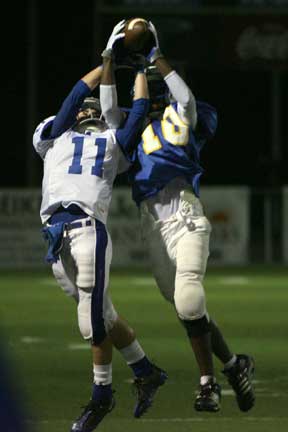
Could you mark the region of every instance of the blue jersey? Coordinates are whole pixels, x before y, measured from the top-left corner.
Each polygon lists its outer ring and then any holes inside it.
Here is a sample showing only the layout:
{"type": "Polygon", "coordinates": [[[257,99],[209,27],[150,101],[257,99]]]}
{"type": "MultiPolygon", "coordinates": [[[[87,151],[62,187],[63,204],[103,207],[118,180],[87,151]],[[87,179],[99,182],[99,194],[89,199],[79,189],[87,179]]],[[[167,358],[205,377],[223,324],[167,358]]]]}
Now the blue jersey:
{"type": "Polygon", "coordinates": [[[196,132],[190,126],[183,122],[177,112],[177,104],[174,103],[166,107],[162,119],[157,120],[153,120],[147,125],[142,134],[141,139],[131,159],[132,165],[129,171],[129,178],[132,185],[132,196],[138,207],[143,200],[155,195],[162,189],[172,180],[177,177],[182,177],[192,186],[195,194],[199,197],[199,179],[204,170],[200,164],[200,151],[207,139],[213,137],[215,133],[217,125],[217,115],[215,109],[211,106],[203,102],[197,102],[197,110],[198,118],[196,132]]]}

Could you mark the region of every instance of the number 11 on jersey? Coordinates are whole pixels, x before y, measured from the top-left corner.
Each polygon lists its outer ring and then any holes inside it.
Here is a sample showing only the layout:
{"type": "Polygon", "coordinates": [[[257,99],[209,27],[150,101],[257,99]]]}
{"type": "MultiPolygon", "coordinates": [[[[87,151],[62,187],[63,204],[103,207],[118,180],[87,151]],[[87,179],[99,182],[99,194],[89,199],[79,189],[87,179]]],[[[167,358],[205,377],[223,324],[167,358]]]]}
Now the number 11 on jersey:
{"type": "MultiPolygon", "coordinates": [[[[73,156],[72,163],[69,167],[68,172],[70,174],[82,174],[83,165],[82,167],[81,162],[83,153],[84,141],[85,137],[77,136],[78,137],[73,137],[72,142],[74,145],[74,152],[73,156]]],[[[107,141],[106,138],[96,138],[95,143],[96,148],[97,146],[97,152],[95,158],[95,163],[91,170],[91,175],[96,175],[94,176],[102,177],[102,171],[105,154],[107,141]]]]}

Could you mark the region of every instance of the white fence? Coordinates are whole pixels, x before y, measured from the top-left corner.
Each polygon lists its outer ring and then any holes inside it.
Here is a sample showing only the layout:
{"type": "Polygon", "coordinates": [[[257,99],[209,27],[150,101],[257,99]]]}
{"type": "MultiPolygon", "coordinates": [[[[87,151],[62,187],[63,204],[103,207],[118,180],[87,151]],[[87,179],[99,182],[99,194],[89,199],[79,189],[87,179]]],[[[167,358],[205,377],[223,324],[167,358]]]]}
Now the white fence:
{"type": "MultiPolygon", "coordinates": [[[[0,190],[0,269],[13,268],[17,269],[40,268],[45,266],[44,258],[46,251],[46,246],[41,233],[41,224],[39,214],[41,198],[41,191],[37,189],[25,190],[0,190]]],[[[201,187],[201,198],[207,215],[212,225],[210,264],[245,264],[249,259],[249,189],[244,187],[201,187]]],[[[147,259],[140,236],[137,206],[132,202],[130,189],[115,187],[109,217],[108,227],[113,241],[113,264],[114,268],[133,266],[141,267],[147,265],[147,259]]]]}

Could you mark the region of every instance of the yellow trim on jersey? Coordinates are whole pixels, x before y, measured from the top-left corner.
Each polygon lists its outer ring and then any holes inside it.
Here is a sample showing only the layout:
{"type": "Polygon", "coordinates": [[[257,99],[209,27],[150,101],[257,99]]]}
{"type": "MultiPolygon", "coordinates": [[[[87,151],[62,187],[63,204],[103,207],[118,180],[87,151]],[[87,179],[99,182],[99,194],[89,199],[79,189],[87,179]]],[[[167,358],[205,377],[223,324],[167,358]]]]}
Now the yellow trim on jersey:
{"type": "Polygon", "coordinates": [[[172,105],[170,105],[164,110],[163,120],[161,121],[161,125],[163,136],[168,142],[174,145],[178,145],[183,146],[187,145],[189,138],[189,126],[183,122],[178,114],[174,109],[172,105]]]}
{"type": "Polygon", "coordinates": [[[155,135],[153,128],[151,124],[149,124],[145,129],[143,133],[142,134],[143,145],[143,149],[146,154],[149,154],[162,148],[162,145],[157,135],[155,135]]]}

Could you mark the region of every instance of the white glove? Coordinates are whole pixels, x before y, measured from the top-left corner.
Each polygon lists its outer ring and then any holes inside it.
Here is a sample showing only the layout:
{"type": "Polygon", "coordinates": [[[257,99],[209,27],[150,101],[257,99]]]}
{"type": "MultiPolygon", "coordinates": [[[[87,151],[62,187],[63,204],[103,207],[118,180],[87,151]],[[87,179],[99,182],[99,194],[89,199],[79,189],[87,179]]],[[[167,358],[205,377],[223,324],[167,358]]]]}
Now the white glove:
{"type": "Polygon", "coordinates": [[[163,54],[162,54],[160,49],[158,36],[157,31],[155,27],[151,21],[149,21],[148,26],[149,29],[153,35],[155,41],[155,45],[154,45],[149,53],[146,58],[150,63],[154,63],[158,58],[163,57],[163,54]]]}
{"type": "Polygon", "coordinates": [[[149,21],[148,26],[149,29],[152,33],[154,37],[155,41],[155,47],[158,48],[159,48],[159,41],[157,31],[155,27],[151,21],[149,21]]]}
{"type": "Polygon", "coordinates": [[[125,25],[125,20],[122,20],[114,27],[112,32],[109,38],[105,49],[102,53],[102,57],[111,58],[113,55],[113,47],[116,41],[122,38],[124,38],[125,34],[124,32],[120,33],[120,31],[124,29],[125,25]]]}

